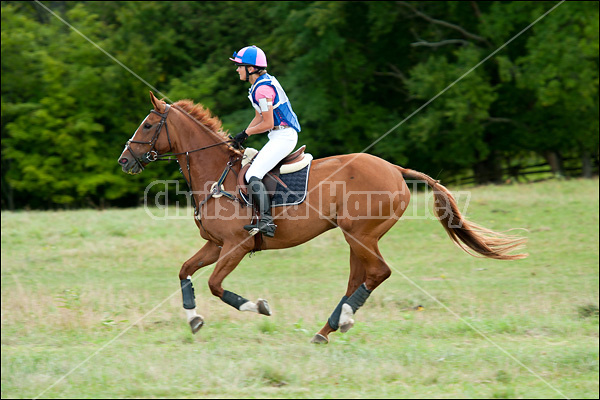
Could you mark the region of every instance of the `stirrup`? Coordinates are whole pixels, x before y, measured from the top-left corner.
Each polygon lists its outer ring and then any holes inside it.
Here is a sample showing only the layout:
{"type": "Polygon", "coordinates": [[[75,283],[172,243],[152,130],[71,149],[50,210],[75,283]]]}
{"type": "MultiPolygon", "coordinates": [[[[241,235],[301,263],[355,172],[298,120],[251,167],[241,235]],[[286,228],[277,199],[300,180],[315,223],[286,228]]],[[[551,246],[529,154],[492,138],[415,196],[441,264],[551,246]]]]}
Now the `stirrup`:
{"type": "Polygon", "coordinates": [[[277,225],[273,223],[264,223],[262,227],[261,224],[262,220],[261,222],[260,220],[257,224],[253,225],[245,225],[243,229],[247,230],[250,236],[253,236],[260,232],[269,237],[274,237],[275,230],[277,227],[277,225]],[[269,229],[272,225],[273,229],[269,229]]]}

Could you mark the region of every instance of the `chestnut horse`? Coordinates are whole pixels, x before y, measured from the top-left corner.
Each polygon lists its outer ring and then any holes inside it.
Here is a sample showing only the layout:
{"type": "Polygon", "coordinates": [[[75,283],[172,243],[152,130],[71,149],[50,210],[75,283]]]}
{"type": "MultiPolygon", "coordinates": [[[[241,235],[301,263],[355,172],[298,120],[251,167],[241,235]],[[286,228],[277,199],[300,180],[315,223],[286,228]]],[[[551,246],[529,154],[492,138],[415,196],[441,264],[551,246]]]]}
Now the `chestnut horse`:
{"type": "MultiPolygon", "coordinates": [[[[401,167],[369,154],[359,153],[317,159],[312,162],[305,201],[299,205],[273,209],[278,231],[273,238],[264,237],[259,250],[288,248],[302,244],[335,227],[341,229],[350,248],[350,273],[346,292],[325,325],[312,339],[312,343],[328,343],[328,335],[337,330],[345,332],[353,326],[355,312],[364,304],[371,292],[390,276],[391,271],[379,251],[378,242],[401,217],[409,204],[410,194],[404,177],[424,181],[433,189],[435,214],[452,240],[469,254],[503,260],[523,259],[527,254],[507,254],[524,243],[526,239],[496,233],[466,220],[461,214],[451,193],[437,181],[422,173],[401,167]]],[[[236,267],[246,254],[255,250],[255,239],[242,227],[250,222],[249,208],[239,199],[236,175],[240,172],[242,153],[232,147],[230,137],[221,129],[221,122],[206,109],[188,100],[182,100],[170,105],[157,98],[150,92],[153,108],[127,143],[118,161],[125,173],[139,174],[149,162],[168,157],[176,157],[190,189],[196,212],[195,221],[206,244],[183,264],[179,273],[184,307],[192,330],[195,334],[203,324],[203,317],[197,314],[191,276],[199,269],[217,262],[208,282],[211,293],[241,311],[250,311],[266,315],[271,314],[267,301],[262,299],[253,302],[223,288],[223,281],[236,267]],[[215,196],[222,193],[213,184],[221,180],[223,191],[230,196],[215,196]]]]}

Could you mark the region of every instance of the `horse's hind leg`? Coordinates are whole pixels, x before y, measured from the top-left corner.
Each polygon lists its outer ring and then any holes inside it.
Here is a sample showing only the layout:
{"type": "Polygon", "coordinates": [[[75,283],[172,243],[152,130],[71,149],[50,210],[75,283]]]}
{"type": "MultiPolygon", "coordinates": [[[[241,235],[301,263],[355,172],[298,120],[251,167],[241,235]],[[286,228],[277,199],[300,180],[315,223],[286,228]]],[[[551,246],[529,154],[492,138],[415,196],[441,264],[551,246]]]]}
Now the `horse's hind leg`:
{"type": "MultiPolygon", "coordinates": [[[[353,318],[356,311],[365,303],[371,292],[390,276],[391,270],[383,260],[379,250],[377,242],[382,235],[375,236],[354,235],[344,231],[345,237],[351,248],[351,255],[350,259],[351,269],[350,277],[346,294],[342,299],[323,328],[312,338],[312,343],[328,343],[328,335],[339,328],[342,333],[347,332],[354,324],[353,318]]],[[[383,232],[385,233],[389,227],[383,232]]]]}
{"type": "Polygon", "coordinates": [[[183,306],[186,312],[187,318],[193,333],[196,333],[203,325],[204,321],[202,316],[196,313],[196,307],[194,291],[191,279],[191,276],[199,269],[216,262],[222,249],[214,243],[209,241],[193,256],[184,263],[179,273],[179,277],[181,284],[183,306]]]}
{"type": "Polygon", "coordinates": [[[343,305],[365,280],[366,273],[363,265],[358,255],[351,249],[350,258],[350,274],[346,293],[342,298],[326,323],[322,329],[315,335],[311,341],[313,343],[320,344],[324,344],[328,343],[328,335],[339,329],[339,321],[342,308],[343,305]]]}
{"type": "Polygon", "coordinates": [[[347,331],[353,326],[354,322],[353,317],[357,310],[364,304],[371,293],[377,287],[391,275],[391,271],[383,259],[378,248],[378,238],[368,237],[362,237],[358,238],[349,234],[345,234],[346,240],[350,245],[351,251],[362,265],[365,271],[365,279],[342,306],[340,316],[339,323],[340,331],[343,333],[347,331]]]}

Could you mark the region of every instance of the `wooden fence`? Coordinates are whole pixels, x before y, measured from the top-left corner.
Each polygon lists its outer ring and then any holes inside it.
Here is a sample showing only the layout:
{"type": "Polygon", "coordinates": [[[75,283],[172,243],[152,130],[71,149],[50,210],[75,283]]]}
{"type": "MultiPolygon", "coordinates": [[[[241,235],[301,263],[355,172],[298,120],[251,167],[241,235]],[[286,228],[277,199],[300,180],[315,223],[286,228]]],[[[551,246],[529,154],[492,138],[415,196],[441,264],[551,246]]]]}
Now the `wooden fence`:
{"type": "MultiPolygon", "coordinates": [[[[581,164],[581,159],[575,158],[563,159],[563,166],[562,170],[565,176],[561,176],[553,171],[547,162],[522,166],[521,165],[506,167],[502,169],[502,182],[507,183],[516,183],[514,182],[524,183],[541,181],[554,178],[574,178],[583,176],[583,168],[581,164]]],[[[449,185],[472,185],[477,184],[477,177],[473,175],[451,177],[443,180],[443,183],[449,185]]],[[[598,175],[599,171],[598,159],[592,159],[591,171],[592,175],[598,175]]]]}

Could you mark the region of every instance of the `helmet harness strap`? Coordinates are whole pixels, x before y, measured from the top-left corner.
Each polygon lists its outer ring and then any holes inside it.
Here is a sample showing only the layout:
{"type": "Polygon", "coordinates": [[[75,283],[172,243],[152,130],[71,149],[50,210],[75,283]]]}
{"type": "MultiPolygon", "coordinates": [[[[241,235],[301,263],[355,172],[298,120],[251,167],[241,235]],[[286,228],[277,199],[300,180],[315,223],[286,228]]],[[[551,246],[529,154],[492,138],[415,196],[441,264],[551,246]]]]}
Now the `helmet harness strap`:
{"type": "Polygon", "coordinates": [[[246,76],[245,81],[249,81],[249,79],[250,75],[259,73],[263,70],[260,68],[258,68],[254,66],[255,70],[254,72],[249,72],[248,67],[250,66],[248,65],[244,65],[245,70],[246,72],[246,76]]]}

